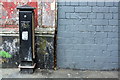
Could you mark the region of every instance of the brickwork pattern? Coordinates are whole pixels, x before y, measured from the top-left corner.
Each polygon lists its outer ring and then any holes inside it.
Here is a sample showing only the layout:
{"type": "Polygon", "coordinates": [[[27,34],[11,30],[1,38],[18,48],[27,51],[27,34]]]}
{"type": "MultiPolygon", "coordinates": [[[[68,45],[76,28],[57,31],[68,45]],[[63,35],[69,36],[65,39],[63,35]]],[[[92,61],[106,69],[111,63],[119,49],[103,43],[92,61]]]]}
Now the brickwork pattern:
{"type": "Polygon", "coordinates": [[[118,67],[118,2],[59,2],[58,5],[58,28],[57,55],[57,64],[59,68],[65,68],[80,69],[99,70],[106,70],[117,69],[118,67]]]}

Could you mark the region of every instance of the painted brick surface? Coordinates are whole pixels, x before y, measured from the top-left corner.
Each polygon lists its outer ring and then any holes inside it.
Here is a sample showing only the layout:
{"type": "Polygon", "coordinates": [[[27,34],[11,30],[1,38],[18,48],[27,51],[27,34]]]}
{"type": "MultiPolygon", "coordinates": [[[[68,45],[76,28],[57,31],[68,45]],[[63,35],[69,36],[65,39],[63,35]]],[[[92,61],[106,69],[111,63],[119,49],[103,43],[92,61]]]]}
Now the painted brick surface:
{"type": "Polygon", "coordinates": [[[77,3],[68,2],[64,3],[58,4],[58,38],[57,45],[58,43],[57,50],[57,64],[59,68],[67,68],[78,69],[82,69],[87,70],[85,69],[94,70],[106,70],[117,69],[118,67],[118,19],[118,3],[116,2],[79,2],[77,3]]]}
{"type": "Polygon", "coordinates": [[[84,7],[78,6],[80,7],[75,7],[75,12],[91,12],[91,7],[84,7]]]}
{"type": "MultiPolygon", "coordinates": [[[[109,7],[93,7],[93,12],[102,12],[100,13],[107,12],[105,13],[109,12],[109,7]]],[[[111,13],[112,11],[114,9],[111,9],[111,13]]]]}

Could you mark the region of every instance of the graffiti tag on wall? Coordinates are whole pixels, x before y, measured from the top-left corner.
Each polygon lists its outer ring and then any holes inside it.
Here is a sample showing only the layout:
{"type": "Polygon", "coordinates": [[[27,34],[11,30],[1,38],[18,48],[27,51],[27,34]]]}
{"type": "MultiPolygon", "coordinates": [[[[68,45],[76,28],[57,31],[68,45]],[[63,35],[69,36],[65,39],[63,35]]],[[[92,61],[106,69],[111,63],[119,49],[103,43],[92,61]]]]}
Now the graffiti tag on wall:
{"type": "Polygon", "coordinates": [[[8,67],[9,64],[9,67],[15,67],[16,66],[17,68],[19,61],[19,41],[18,37],[1,37],[2,39],[2,43],[0,43],[0,61],[1,59],[0,63],[2,60],[2,66],[7,67],[8,67]],[[7,66],[5,65],[8,64],[7,66]]]}
{"type": "MultiPolygon", "coordinates": [[[[40,68],[53,68],[54,66],[54,42],[53,38],[49,37],[35,37],[35,45],[36,49],[35,47],[36,59],[37,67],[40,68]]],[[[19,63],[20,59],[19,61],[20,57],[19,59],[19,41],[18,37],[4,37],[1,39],[3,39],[2,43],[0,45],[0,62],[2,62],[3,67],[17,67],[19,63]]]]}

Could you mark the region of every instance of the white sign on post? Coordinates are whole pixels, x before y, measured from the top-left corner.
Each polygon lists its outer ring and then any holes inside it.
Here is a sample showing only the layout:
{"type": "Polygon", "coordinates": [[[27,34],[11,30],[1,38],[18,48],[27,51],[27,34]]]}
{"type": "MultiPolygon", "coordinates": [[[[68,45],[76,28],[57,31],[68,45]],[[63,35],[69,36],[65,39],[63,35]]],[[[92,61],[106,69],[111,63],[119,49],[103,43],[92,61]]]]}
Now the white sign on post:
{"type": "Polygon", "coordinates": [[[28,40],[28,31],[23,31],[22,34],[22,40],[28,40]]]}

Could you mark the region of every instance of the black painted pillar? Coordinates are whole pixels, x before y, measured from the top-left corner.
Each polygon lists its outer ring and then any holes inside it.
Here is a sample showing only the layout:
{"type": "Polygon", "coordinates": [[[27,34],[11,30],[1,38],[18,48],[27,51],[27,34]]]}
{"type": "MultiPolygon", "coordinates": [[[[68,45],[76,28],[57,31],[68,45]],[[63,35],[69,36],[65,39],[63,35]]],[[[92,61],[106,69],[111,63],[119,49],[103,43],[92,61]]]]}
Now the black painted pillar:
{"type": "Polygon", "coordinates": [[[34,69],[36,64],[34,63],[35,55],[34,42],[35,44],[34,40],[35,42],[34,29],[34,9],[36,8],[32,7],[28,6],[29,5],[23,5],[25,6],[17,7],[18,10],[19,8],[19,30],[20,46],[20,52],[19,50],[20,54],[20,62],[19,69],[20,67],[20,72],[25,73],[33,73],[34,69]]]}

